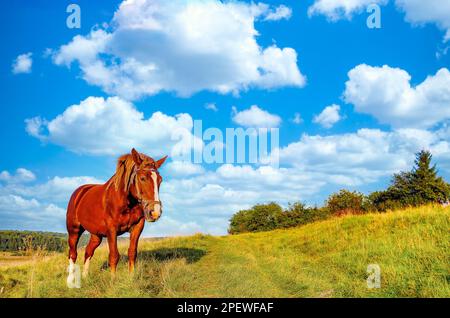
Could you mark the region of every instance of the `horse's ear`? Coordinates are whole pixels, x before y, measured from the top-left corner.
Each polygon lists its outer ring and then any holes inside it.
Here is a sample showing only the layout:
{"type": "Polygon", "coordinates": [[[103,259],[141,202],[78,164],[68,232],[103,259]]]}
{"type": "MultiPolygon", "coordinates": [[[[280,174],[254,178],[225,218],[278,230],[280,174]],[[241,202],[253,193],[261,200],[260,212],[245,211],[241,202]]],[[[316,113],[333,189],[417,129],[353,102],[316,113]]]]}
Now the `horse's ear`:
{"type": "Polygon", "coordinates": [[[139,166],[142,162],[142,160],[139,153],[133,148],[131,151],[131,154],[134,162],[139,166]]]}
{"type": "Polygon", "coordinates": [[[157,161],[156,161],[155,165],[157,169],[162,166],[165,161],[166,160],[168,156],[166,154],[166,156],[162,158],[157,161]]]}

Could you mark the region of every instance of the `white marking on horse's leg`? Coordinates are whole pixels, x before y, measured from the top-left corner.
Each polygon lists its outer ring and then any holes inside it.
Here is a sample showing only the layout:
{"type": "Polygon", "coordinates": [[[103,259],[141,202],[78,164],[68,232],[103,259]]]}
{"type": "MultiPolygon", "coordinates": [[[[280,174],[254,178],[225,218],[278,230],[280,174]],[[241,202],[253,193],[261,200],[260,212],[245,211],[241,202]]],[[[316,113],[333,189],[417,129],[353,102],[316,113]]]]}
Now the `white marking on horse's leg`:
{"type": "Polygon", "coordinates": [[[68,288],[74,288],[75,278],[75,264],[71,258],[69,260],[68,275],[67,280],[67,284],[68,288]]]}
{"type": "Polygon", "coordinates": [[[70,259],[69,262],[68,271],[67,284],[68,288],[79,288],[81,287],[80,282],[80,274],[79,267],[74,263],[72,259],[70,259]]]}
{"type": "Polygon", "coordinates": [[[89,269],[90,261],[91,257],[87,258],[84,264],[83,273],[83,278],[86,278],[87,277],[89,273],[89,269]]]}

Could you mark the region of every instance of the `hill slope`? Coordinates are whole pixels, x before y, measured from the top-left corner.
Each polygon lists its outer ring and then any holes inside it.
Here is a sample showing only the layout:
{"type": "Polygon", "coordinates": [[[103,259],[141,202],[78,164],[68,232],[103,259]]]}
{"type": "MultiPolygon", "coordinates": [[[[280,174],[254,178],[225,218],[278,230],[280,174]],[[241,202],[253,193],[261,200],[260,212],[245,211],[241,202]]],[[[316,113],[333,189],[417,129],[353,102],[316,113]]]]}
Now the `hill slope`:
{"type": "MultiPolygon", "coordinates": [[[[120,261],[117,279],[112,282],[106,267],[107,248],[103,246],[96,253],[91,264],[91,274],[89,280],[83,280],[81,290],[68,290],[65,285],[67,255],[59,254],[46,260],[36,260],[33,266],[14,267],[0,270],[0,297],[206,297],[423,297],[450,297],[450,270],[449,266],[450,242],[448,231],[450,224],[450,209],[438,207],[424,207],[389,213],[342,217],[287,230],[219,237],[200,235],[182,238],[173,238],[156,241],[142,241],[140,245],[139,265],[134,276],[128,275],[125,257],[120,261]],[[366,274],[368,264],[378,264],[381,269],[381,289],[367,289],[366,274]]],[[[121,255],[126,255],[127,245],[121,245],[121,255]]],[[[79,255],[84,255],[81,248],[79,255]]]]}

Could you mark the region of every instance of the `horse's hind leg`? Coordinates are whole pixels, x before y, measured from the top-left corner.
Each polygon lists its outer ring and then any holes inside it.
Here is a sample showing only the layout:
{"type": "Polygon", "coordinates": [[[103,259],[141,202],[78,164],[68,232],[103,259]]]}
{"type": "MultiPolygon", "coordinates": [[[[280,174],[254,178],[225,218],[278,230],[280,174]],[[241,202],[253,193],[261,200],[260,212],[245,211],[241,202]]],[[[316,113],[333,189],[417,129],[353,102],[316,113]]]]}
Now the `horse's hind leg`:
{"type": "Polygon", "coordinates": [[[73,288],[78,287],[79,289],[79,285],[77,280],[78,278],[76,274],[77,268],[76,270],[77,250],[77,245],[80,237],[84,231],[84,230],[81,226],[77,228],[71,228],[69,231],[68,243],[69,245],[69,267],[68,271],[69,273],[67,279],[67,284],[69,288],[73,288]]]}
{"type": "Polygon", "coordinates": [[[85,250],[85,255],[83,273],[83,277],[87,277],[88,275],[89,269],[89,265],[90,261],[94,254],[96,248],[100,245],[102,241],[102,237],[99,236],[94,234],[91,234],[89,242],[85,250]]]}

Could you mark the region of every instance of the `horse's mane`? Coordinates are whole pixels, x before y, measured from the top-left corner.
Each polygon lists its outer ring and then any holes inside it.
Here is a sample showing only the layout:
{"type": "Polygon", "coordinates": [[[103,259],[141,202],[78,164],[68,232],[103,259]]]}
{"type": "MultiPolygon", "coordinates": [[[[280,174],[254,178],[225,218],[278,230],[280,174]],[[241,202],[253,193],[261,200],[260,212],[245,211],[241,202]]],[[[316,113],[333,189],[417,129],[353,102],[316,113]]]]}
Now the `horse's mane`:
{"type": "MultiPolygon", "coordinates": [[[[128,192],[132,183],[133,179],[135,175],[135,170],[136,164],[131,154],[127,154],[120,156],[117,162],[116,171],[115,175],[110,179],[114,185],[117,191],[123,184],[125,192],[128,192]]],[[[142,159],[148,159],[153,161],[153,159],[143,154],[139,154],[142,159]]]]}
{"type": "Polygon", "coordinates": [[[126,154],[119,157],[117,162],[116,171],[115,175],[112,177],[112,181],[114,184],[116,190],[118,190],[123,183],[126,192],[128,192],[132,181],[133,171],[134,173],[136,164],[130,154],[126,154]]]}

